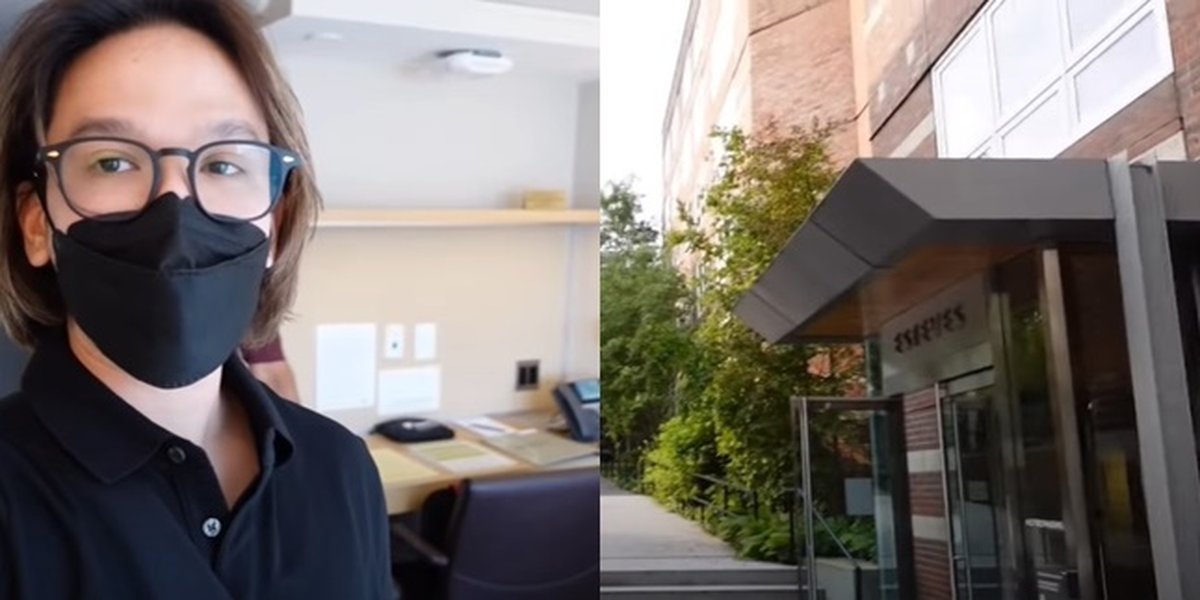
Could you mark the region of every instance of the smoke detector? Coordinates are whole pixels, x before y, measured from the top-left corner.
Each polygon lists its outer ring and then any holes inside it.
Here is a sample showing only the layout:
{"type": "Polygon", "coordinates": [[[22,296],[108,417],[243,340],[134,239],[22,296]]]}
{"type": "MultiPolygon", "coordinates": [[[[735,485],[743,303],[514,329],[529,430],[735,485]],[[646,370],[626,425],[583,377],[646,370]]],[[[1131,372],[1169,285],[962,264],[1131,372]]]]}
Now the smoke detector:
{"type": "Polygon", "coordinates": [[[445,51],[438,54],[439,59],[443,62],[449,71],[474,76],[494,76],[503,74],[513,69],[513,61],[498,51],[478,49],[466,49],[445,51]]]}

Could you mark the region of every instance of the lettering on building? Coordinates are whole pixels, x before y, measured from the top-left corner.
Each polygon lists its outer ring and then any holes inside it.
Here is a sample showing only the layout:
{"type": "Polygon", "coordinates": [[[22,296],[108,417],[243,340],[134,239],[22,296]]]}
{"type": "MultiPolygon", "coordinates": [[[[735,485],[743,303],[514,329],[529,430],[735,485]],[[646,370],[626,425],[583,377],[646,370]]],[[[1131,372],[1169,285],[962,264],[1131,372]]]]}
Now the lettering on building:
{"type": "Polygon", "coordinates": [[[903,354],[919,347],[924,344],[935,342],[943,336],[952,333],[962,330],[967,326],[967,317],[964,305],[960,302],[951,307],[943,309],[935,314],[921,320],[909,327],[900,331],[893,336],[893,350],[899,354],[903,354]]]}

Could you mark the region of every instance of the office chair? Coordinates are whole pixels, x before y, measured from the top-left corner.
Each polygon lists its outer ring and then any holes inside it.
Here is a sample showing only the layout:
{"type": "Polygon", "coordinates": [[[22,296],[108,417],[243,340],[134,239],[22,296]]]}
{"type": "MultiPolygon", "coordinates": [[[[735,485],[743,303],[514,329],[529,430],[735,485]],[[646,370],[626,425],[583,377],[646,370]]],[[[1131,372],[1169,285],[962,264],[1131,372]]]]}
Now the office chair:
{"type": "Polygon", "coordinates": [[[456,600],[551,600],[597,597],[599,586],[599,475],[595,469],[573,469],[467,479],[458,489],[447,488],[429,495],[420,512],[420,534],[398,522],[392,522],[393,540],[416,551],[426,566],[414,563],[396,565],[396,574],[405,598],[456,600]]]}

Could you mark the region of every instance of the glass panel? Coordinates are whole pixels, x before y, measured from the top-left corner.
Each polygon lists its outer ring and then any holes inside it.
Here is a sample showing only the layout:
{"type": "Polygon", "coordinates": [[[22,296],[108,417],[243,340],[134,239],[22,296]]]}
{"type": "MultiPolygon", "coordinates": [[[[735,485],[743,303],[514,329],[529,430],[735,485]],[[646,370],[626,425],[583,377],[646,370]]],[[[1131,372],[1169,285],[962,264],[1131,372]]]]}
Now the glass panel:
{"type": "Polygon", "coordinates": [[[1080,119],[1084,123],[1095,123],[1108,117],[1119,107],[1127,103],[1133,94],[1143,91],[1147,84],[1144,80],[1148,62],[1157,64],[1159,60],[1159,40],[1158,21],[1151,13],[1145,17],[1081,71],[1075,78],[1080,119]]]}
{"type": "Polygon", "coordinates": [[[1060,438],[1051,401],[1045,328],[1039,286],[1041,266],[1036,254],[1027,254],[1003,266],[998,275],[1004,306],[1007,351],[1006,356],[1010,392],[1008,417],[1012,422],[1012,437],[1018,441],[1012,448],[1013,477],[1016,481],[1014,499],[1015,530],[1023,556],[1018,564],[1010,567],[1028,595],[1038,589],[1037,580],[1039,572],[1053,578],[1075,568],[1073,557],[1066,546],[1066,529],[1063,492],[1065,481],[1060,471],[1060,438]]]}
{"type": "Polygon", "coordinates": [[[1063,150],[1063,143],[1068,134],[1068,119],[1066,103],[1061,94],[1055,93],[1049,97],[1004,136],[1004,156],[1012,158],[1051,158],[1063,150]]]}
{"type": "Polygon", "coordinates": [[[992,86],[988,67],[986,40],[984,35],[976,34],[962,48],[941,74],[941,107],[945,132],[947,155],[954,157],[964,156],[976,147],[993,129],[992,86]]]}
{"type": "Polygon", "coordinates": [[[1085,469],[1093,502],[1094,536],[1099,538],[1100,573],[1109,598],[1155,598],[1152,551],[1146,523],[1132,386],[1123,321],[1123,312],[1117,259],[1111,248],[1097,249],[1078,248],[1063,252],[1063,278],[1075,387],[1075,399],[1079,416],[1085,469]]]}
{"type": "Polygon", "coordinates": [[[1068,21],[1072,48],[1077,48],[1082,44],[1086,44],[1094,34],[1100,33],[1101,27],[1112,22],[1121,8],[1129,4],[1131,0],[1067,0],[1068,21]]]}
{"type": "Polygon", "coordinates": [[[1000,509],[1002,474],[999,461],[999,441],[991,411],[991,387],[953,395],[943,402],[943,430],[949,503],[948,511],[957,597],[961,600],[998,600],[1002,597],[999,543],[997,532],[1000,509]]]}
{"type": "MultiPolygon", "coordinates": [[[[1200,442],[1200,240],[1196,240],[1193,232],[1172,230],[1170,234],[1171,250],[1171,260],[1175,270],[1175,284],[1177,292],[1177,305],[1180,316],[1181,333],[1187,370],[1191,412],[1195,438],[1200,442]]],[[[1196,445],[1200,453],[1200,443],[1196,445]]]]}
{"type": "MultiPolygon", "coordinates": [[[[811,399],[809,403],[808,423],[811,436],[807,441],[801,439],[798,447],[809,450],[801,455],[802,489],[810,487],[812,491],[814,557],[841,560],[864,568],[862,597],[898,600],[911,597],[912,548],[905,462],[904,434],[900,400],[872,400],[868,401],[811,399]]],[[[806,557],[806,527],[811,518],[802,511],[797,524],[801,560],[806,557]]],[[[831,583],[817,579],[817,589],[827,588],[831,583]]],[[[810,581],[809,573],[802,571],[802,580],[810,581]]],[[[799,505],[807,510],[802,496],[799,505]]],[[[797,433],[803,435],[803,427],[797,427],[797,433]]],[[[796,422],[803,420],[798,413],[796,422]]]]}
{"type": "Polygon", "coordinates": [[[1046,83],[1051,73],[1062,73],[1058,3],[1045,0],[1005,0],[994,12],[992,19],[1001,114],[1008,115],[1020,109],[1038,91],[1035,86],[1046,83]]]}

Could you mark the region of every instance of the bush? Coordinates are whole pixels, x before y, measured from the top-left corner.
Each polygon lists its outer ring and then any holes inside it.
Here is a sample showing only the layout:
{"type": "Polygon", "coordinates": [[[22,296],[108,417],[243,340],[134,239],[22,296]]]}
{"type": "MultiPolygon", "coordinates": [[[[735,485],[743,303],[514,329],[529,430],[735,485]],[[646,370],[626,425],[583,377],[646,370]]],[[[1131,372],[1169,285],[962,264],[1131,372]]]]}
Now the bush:
{"type": "MultiPolygon", "coordinates": [[[[707,528],[715,535],[730,544],[740,558],[786,564],[795,564],[798,550],[792,546],[792,541],[789,531],[789,517],[787,513],[772,512],[759,515],[747,514],[735,514],[723,515],[710,519],[707,528]]],[[[827,520],[829,527],[854,559],[872,562],[876,560],[876,543],[874,523],[868,518],[835,517],[827,520]]],[[[817,557],[838,558],[846,557],[828,531],[818,523],[814,540],[815,553],[817,557]]],[[[796,535],[796,544],[802,548],[805,542],[802,517],[797,514],[796,535]]]]}
{"type": "Polygon", "coordinates": [[[717,517],[710,530],[717,536],[729,543],[740,558],[762,561],[789,564],[795,563],[789,526],[789,516],[784,513],[768,513],[760,515],[749,515],[739,514],[717,517]]]}
{"type": "MultiPolygon", "coordinates": [[[[855,559],[874,562],[877,558],[875,525],[873,519],[861,517],[838,517],[827,518],[828,526],[855,559]]],[[[820,557],[844,557],[828,532],[818,524],[814,541],[816,548],[816,555],[820,557]]]]}
{"type": "Polygon", "coordinates": [[[693,507],[693,501],[701,492],[700,481],[694,475],[712,475],[717,473],[716,464],[715,432],[712,421],[704,418],[701,414],[693,412],[673,417],[663,424],[658,436],[656,445],[645,455],[644,472],[644,488],[661,504],[672,510],[685,513],[693,507]]]}

